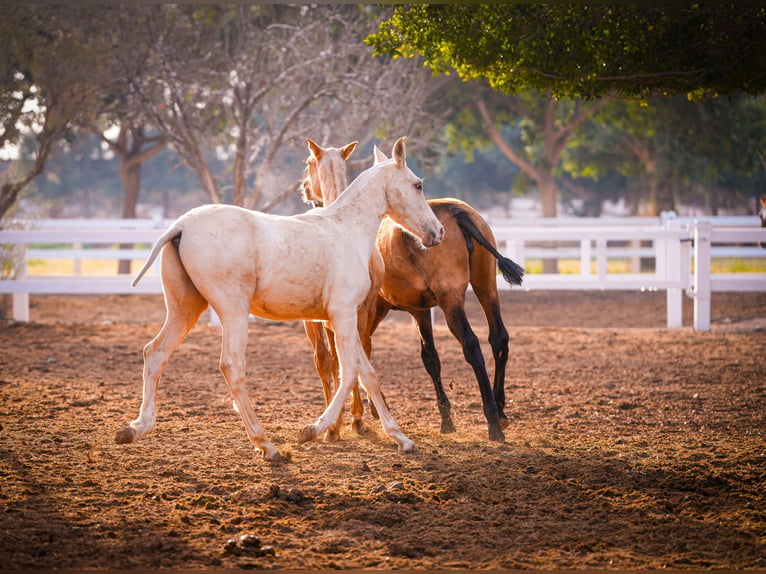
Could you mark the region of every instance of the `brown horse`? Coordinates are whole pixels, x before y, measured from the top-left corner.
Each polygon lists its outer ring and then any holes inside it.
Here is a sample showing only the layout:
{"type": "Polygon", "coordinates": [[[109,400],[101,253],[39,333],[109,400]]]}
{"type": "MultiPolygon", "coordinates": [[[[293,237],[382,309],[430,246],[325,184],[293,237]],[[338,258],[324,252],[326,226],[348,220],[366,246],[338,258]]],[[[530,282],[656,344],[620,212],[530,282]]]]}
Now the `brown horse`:
{"type": "MultiPolygon", "coordinates": [[[[416,321],[421,339],[421,359],[434,384],[441,418],[441,432],[455,432],[450,412],[451,406],[442,384],[440,359],[434,343],[430,309],[438,305],[444,313],[449,329],[461,344],[466,361],[472,366],[478,382],[491,441],[504,441],[502,427],[507,425],[504,384],[509,337],[501,316],[496,283],[496,262],[509,284],[521,284],[523,268],[498,253],[490,227],[473,208],[460,200],[444,198],[428,202],[445,229],[444,239],[438,247],[425,250],[419,241],[390,219],[383,219],[377,238],[377,246],[385,264],[382,286],[375,302],[375,311],[371,326],[363,336],[370,336],[391,309],[408,311],[416,321]],[[495,362],[494,382],[491,387],[479,341],[469,324],[464,308],[465,294],[470,282],[487,319],[490,331],[489,340],[495,362]]],[[[309,160],[309,174],[303,182],[305,198],[323,205],[338,193],[337,188],[323,185],[332,179],[322,175],[323,166],[309,160]]],[[[386,160],[385,156],[376,148],[376,163],[386,160]]]]}

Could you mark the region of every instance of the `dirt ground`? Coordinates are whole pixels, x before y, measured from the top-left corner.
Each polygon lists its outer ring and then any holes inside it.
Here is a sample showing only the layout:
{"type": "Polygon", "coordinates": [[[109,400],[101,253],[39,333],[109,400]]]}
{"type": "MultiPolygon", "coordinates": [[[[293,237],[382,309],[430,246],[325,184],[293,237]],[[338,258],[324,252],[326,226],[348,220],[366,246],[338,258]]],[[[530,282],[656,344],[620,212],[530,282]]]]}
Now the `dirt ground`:
{"type": "MultiPolygon", "coordinates": [[[[298,431],[320,414],[324,401],[301,324],[252,321],[248,354],[250,396],[270,438],[286,456],[285,462],[265,463],[251,447],[217,367],[220,329],[200,323],[172,358],[161,384],[157,430],[137,443],[117,446],[113,435],[137,415],[141,396],[142,347],[158,330],[165,312],[160,296],[32,297],[32,323],[0,322],[0,563],[3,569],[226,569],[424,569],[587,568],[766,569],[766,294],[713,294],[712,332],[666,331],[664,293],[528,292],[517,290],[503,294],[503,311],[511,336],[511,357],[507,371],[508,416],[505,444],[488,442],[477,384],[456,343],[437,316],[436,336],[457,433],[442,435],[432,385],[421,363],[416,329],[401,312],[384,322],[375,337],[373,359],[394,417],[419,450],[403,455],[366,412],[367,433],[359,437],[346,426],[339,442],[297,445],[298,431]]],[[[486,340],[487,330],[473,301],[468,307],[477,333],[486,340]]],[[[689,301],[684,324],[691,325],[689,301]]]]}

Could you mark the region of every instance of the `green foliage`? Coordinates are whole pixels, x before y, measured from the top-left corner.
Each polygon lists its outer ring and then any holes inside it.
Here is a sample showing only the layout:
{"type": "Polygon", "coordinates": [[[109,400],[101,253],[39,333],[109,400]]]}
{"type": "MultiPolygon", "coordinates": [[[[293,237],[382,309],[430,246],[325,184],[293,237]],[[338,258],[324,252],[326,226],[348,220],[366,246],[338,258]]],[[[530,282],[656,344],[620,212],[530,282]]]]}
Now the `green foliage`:
{"type": "Polygon", "coordinates": [[[755,4],[677,4],[661,5],[515,4],[438,4],[398,6],[391,17],[380,24],[378,32],[366,38],[376,53],[404,57],[420,54],[436,74],[449,73],[453,68],[462,79],[485,79],[492,88],[507,93],[517,93],[527,90],[550,91],[556,97],[597,98],[616,93],[624,96],[645,97],[656,94],[669,95],[682,93],[697,97],[704,92],[757,94],[766,90],[766,7],[755,4]]]}
{"type": "Polygon", "coordinates": [[[601,186],[597,183],[606,177],[614,184],[616,175],[624,177],[623,186],[633,180],[633,188],[616,189],[634,205],[653,188],[659,199],[673,208],[680,204],[697,204],[714,213],[720,208],[743,205],[766,184],[766,174],[758,156],[759,150],[766,149],[766,99],[735,95],[726,97],[705,97],[693,102],[682,96],[643,102],[613,100],[575,134],[563,158],[561,169],[572,177],[590,180],[588,187],[607,191],[608,187],[601,186]]]}

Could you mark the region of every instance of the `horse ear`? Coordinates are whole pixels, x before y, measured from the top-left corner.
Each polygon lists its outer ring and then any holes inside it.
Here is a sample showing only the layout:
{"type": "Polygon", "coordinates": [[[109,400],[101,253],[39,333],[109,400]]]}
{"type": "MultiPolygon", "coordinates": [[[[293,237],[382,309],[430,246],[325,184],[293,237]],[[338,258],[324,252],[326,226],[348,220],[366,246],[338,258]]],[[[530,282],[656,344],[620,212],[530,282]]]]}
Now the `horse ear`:
{"type": "Polygon", "coordinates": [[[314,158],[318,160],[321,156],[323,150],[319,145],[309,138],[307,138],[307,142],[309,151],[314,158]]]}
{"type": "Polygon", "coordinates": [[[374,164],[382,163],[383,162],[388,160],[387,156],[376,146],[374,146],[374,164]]]}
{"type": "Polygon", "coordinates": [[[395,143],[393,148],[392,155],[398,168],[401,168],[406,166],[405,138],[403,137],[398,139],[395,143]]]}
{"type": "Polygon", "coordinates": [[[356,147],[358,143],[357,141],[354,141],[341,148],[340,153],[343,160],[347,160],[352,154],[356,147]]]}

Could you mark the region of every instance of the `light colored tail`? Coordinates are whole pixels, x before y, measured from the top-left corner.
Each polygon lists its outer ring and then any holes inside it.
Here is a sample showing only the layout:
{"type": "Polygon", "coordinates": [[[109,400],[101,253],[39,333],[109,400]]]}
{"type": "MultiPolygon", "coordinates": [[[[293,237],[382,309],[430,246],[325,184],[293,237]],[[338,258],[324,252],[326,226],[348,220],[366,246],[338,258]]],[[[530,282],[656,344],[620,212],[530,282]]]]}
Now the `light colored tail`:
{"type": "Polygon", "coordinates": [[[136,286],[140,280],[148,270],[156,258],[163,246],[168,242],[180,237],[181,233],[181,227],[178,221],[175,221],[170,227],[155,243],[149,256],[143,267],[137,274],[131,283],[132,287],[136,286]]]}

